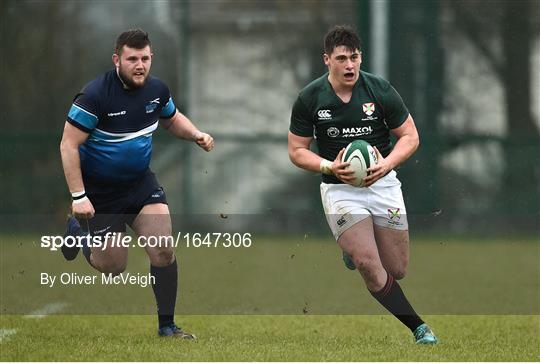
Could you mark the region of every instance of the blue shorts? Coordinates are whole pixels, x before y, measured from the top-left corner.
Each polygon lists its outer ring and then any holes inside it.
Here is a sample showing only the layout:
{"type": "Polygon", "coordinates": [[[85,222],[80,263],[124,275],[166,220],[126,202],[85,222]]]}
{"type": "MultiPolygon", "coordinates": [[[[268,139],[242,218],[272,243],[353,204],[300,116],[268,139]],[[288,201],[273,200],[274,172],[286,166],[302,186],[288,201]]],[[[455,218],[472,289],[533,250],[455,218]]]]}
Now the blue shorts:
{"type": "Polygon", "coordinates": [[[109,232],[126,232],[126,224],[131,225],[139,213],[145,205],[157,203],[162,203],[167,204],[165,192],[158,182],[153,172],[148,170],[141,179],[133,183],[117,184],[105,184],[84,179],[86,193],[95,210],[95,216],[91,219],[79,219],[82,228],[89,231],[91,235],[104,235],[109,232]]]}

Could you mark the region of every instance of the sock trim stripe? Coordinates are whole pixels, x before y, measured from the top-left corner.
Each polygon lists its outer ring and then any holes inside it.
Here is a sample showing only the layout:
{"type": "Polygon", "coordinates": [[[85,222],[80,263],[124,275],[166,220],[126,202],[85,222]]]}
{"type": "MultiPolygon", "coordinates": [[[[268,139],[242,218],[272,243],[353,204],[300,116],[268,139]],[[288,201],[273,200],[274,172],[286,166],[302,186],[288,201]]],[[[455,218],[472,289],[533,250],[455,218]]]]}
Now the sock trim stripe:
{"type": "Polygon", "coordinates": [[[384,289],[383,287],[382,295],[383,297],[387,295],[390,291],[392,286],[393,286],[394,280],[395,280],[394,277],[389,274],[388,275],[387,281],[386,283],[384,289]]]}

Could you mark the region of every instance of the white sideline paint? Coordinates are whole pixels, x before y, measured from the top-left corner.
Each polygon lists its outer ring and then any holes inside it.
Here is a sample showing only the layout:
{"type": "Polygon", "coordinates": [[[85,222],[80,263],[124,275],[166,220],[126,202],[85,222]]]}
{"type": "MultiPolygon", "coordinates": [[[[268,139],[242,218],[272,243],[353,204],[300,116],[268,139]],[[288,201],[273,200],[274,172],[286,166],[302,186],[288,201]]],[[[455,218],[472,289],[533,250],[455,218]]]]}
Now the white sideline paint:
{"type": "Polygon", "coordinates": [[[16,333],[18,331],[15,329],[8,329],[0,328],[0,343],[2,342],[10,336],[16,333]]]}
{"type": "Polygon", "coordinates": [[[68,304],[63,302],[53,302],[55,303],[50,303],[39,309],[30,313],[30,314],[24,316],[24,318],[33,319],[40,319],[52,314],[59,312],[63,309],[68,306],[68,304]]]}

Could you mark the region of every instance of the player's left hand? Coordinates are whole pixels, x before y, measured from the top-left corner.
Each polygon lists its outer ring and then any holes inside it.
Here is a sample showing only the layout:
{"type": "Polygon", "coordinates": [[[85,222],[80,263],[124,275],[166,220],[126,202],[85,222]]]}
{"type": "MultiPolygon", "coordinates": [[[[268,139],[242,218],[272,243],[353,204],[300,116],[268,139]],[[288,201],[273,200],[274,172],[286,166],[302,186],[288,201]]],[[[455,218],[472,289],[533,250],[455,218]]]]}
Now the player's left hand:
{"type": "Polygon", "coordinates": [[[214,146],[214,142],[212,137],[209,134],[201,132],[198,132],[195,137],[195,142],[203,149],[208,152],[212,150],[214,146]]]}
{"type": "Polygon", "coordinates": [[[373,147],[377,155],[377,164],[367,169],[368,175],[364,177],[365,187],[371,186],[371,185],[391,171],[393,167],[381,154],[376,147],[373,147]]]}

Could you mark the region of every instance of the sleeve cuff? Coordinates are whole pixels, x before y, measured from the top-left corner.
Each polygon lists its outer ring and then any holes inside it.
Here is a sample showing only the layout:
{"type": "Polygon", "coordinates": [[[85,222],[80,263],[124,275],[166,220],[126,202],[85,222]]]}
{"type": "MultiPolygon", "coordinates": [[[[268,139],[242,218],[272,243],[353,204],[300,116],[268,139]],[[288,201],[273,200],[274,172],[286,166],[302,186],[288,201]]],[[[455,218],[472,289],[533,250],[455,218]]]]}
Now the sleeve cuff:
{"type": "Polygon", "coordinates": [[[68,117],[67,120],[68,124],[69,123],[80,130],[83,131],[87,133],[91,133],[92,131],[92,129],[89,129],[83,126],[77,122],[72,119],[68,117]]]}
{"type": "Polygon", "coordinates": [[[175,108],[172,113],[168,116],[161,116],[160,114],[159,118],[164,119],[169,119],[171,118],[176,114],[177,110],[176,108],[175,108]]]}

